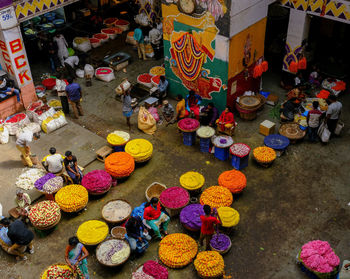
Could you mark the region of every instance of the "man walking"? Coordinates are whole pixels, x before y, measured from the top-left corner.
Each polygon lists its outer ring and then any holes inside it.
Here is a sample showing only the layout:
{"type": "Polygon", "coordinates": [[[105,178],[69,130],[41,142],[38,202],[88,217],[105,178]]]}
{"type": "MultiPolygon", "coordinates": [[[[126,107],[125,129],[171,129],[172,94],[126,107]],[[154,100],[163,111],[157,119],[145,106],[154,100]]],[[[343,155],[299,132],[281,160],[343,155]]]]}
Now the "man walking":
{"type": "Polygon", "coordinates": [[[331,135],[334,135],[334,132],[336,128],[339,118],[339,117],[341,113],[342,105],[337,99],[335,95],[330,95],[329,99],[330,103],[330,104],[326,113],[326,119],[328,128],[331,133],[331,135]]]}
{"type": "Polygon", "coordinates": [[[69,103],[71,104],[74,114],[75,118],[78,119],[80,114],[81,117],[82,115],[83,117],[83,111],[80,102],[81,97],[82,99],[82,91],[80,85],[77,83],[73,82],[73,78],[69,78],[68,81],[69,84],[66,87],[66,91],[69,103]]]}
{"type": "Polygon", "coordinates": [[[143,32],[140,26],[134,30],[134,34],[133,38],[134,38],[137,44],[138,53],[139,59],[147,60],[146,57],[145,50],[144,37],[143,32]]]}

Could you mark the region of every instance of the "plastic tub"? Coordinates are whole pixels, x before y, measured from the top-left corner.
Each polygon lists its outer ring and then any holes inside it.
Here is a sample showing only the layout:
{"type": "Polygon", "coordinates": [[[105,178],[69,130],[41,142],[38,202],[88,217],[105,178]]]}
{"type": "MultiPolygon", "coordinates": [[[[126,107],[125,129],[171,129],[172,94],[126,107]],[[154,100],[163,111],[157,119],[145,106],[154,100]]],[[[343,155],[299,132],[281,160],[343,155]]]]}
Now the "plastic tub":
{"type": "Polygon", "coordinates": [[[107,42],[109,38],[110,37],[106,34],[100,33],[96,34],[95,35],[94,33],[93,38],[96,38],[100,40],[101,42],[102,43],[107,42]]]}
{"type": "Polygon", "coordinates": [[[57,19],[53,21],[53,25],[54,24],[56,28],[60,28],[64,26],[65,22],[63,19],[57,19]]]}
{"type": "Polygon", "coordinates": [[[49,78],[44,80],[43,79],[42,84],[47,88],[45,89],[52,90],[53,88],[56,84],[56,79],[52,78],[49,78]]]}
{"type": "Polygon", "coordinates": [[[104,34],[108,35],[109,39],[115,39],[117,35],[116,33],[113,29],[109,28],[104,28],[106,29],[102,29],[101,32],[103,34],[104,34]]]}
{"type": "Polygon", "coordinates": [[[92,47],[95,48],[99,47],[101,44],[101,43],[100,39],[96,38],[89,38],[90,42],[92,47]]]}

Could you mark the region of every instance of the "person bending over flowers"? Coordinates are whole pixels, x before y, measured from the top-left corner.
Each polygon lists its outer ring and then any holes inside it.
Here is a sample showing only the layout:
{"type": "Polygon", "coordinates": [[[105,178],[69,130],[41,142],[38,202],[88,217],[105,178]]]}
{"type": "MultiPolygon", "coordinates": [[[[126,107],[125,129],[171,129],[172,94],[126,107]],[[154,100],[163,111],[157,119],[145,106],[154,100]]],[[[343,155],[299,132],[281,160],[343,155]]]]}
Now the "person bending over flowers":
{"type": "Polygon", "coordinates": [[[161,234],[160,233],[160,228],[162,225],[165,235],[168,235],[167,228],[171,218],[161,211],[161,204],[159,203],[159,199],[155,197],[153,197],[150,202],[150,203],[146,204],[146,206],[144,212],[144,219],[146,220],[146,224],[151,227],[157,237],[161,239],[163,238],[161,234]]]}
{"type": "Polygon", "coordinates": [[[69,239],[68,243],[70,244],[66,247],[65,256],[65,260],[68,265],[74,270],[78,266],[80,270],[84,276],[84,279],[89,279],[89,275],[88,271],[87,262],[86,258],[90,255],[84,246],[84,245],[79,242],[78,238],[74,236],[74,237],[69,238],[69,239]]]}
{"type": "Polygon", "coordinates": [[[215,225],[220,224],[220,222],[216,217],[212,216],[211,217],[212,212],[211,207],[208,205],[204,205],[203,208],[205,215],[200,216],[201,222],[202,222],[201,229],[200,237],[199,241],[201,246],[203,246],[203,241],[205,238],[206,242],[206,250],[210,250],[210,246],[209,246],[211,238],[215,232],[214,227],[215,225]]]}

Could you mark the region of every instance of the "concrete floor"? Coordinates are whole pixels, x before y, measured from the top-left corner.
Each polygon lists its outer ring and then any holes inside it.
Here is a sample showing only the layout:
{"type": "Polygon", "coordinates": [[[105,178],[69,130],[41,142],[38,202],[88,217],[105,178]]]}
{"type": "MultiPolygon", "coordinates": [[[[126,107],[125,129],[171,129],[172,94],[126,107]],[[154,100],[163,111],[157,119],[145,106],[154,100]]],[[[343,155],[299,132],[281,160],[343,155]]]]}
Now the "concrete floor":
{"type": "MultiPolygon", "coordinates": [[[[295,264],[295,257],[302,244],[313,239],[328,240],[342,260],[350,258],[350,223],[349,204],[350,158],[349,154],[350,130],[350,93],[340,98],[343,106],[342,118],[346,126],[342,136],[334,139],[326,146],[320,143],[312,144],[305,141],[290,146],[285,154],[269,168],[260,168],[251,159],[248,167],[242,171],[247,175],[248,185],[241,195],[234,197],[233,207],[240,212],[241,220],[235,231],[231,233],[232,249],[224,256],[226,274],[236,279],[284,279],[307,278],[295,264]]],[[[37,235],[35,241],[36,253],[29,256],[29,261],[16,263],[12,257],[0,251],[0,278],[39,278],[40,274],[49,264],[64,262],[64,251],[68,238],[74,234],[81,223],[91,219],[101,219],[101,208],[106,201],[116,198],[125,198],[135,206],[145,201],[144,191],[154,180],[170,186],[178,186],[180,174],[190,170],[199,171],[204,175],[206,180],[205,187],[217,184],[217,178],[221,172],[232,169],[229,162],[221,162],[212,155],[199,152],[199,143],[192,147],[184,146],[175,125],[167,127],[161,126],[154,136],[145,135],[136,129],[137,118],[136,114],[132,116],[133,129],[132,138],[146,138],[154,144],[154,154],[152,160],[144,165],[138,166],[131,177],[114,188],[104,197],[90,201],[85,211],[78,215],[63,214],[62,220],[55,231],[42,239],[37,235]]],[[[86,115],[75,122],[103,137],[115,129],[126,129],[125,121],[121,113],[121,103],[114,99],[114,89],[124,76],[135,82],[138,73],[147,72],[156,61],[135,62],[128,67],[128,73],[117,73],[117,80],[110,83],[94,81],[92,87],[86,89],[81,81],[85,94],[83,104],[86,115]]],[[[153,241],[148,250],[141,258],[130,260],[120,269],[107,269],[99,265],[95,258],[93,247],[89,248],[91,254],[88,260],[91,278],[130,278],[132,271],[146,260],[157,259],[158,241],[153,241]]],[[[272,107],[266,106],[256,120],[247,122],[237,118],[239,126],[234,136],[234,142],[244,142],[254,148],[263,144],[263,136],[258,133],[259,124],[266,119],[277,122],[268,115],[272,107]]],[[[285,92],[278,87],[279,77],[273,73],[264,77],[264,90],[273,92],[282,96],[285,92]]],[[[197,278],[192,264],[185,268],[178,270],[170,270],[170,278],[197,278]]],[[[185,232],[177,219],[172,219],[169,229],[170,233],[185,232]]],[[[87,166],[86,170],[103,169],[104,165],[97,160],[87,166]]]]}

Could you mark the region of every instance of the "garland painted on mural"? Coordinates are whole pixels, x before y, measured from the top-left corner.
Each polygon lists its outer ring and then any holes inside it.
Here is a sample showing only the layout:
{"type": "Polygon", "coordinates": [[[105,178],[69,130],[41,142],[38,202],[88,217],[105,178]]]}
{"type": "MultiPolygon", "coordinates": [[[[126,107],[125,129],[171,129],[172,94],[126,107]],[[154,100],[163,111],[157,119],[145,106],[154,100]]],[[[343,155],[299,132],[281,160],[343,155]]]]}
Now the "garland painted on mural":
{"type": "Polygon", "coordinates": [[[186,33],[179,38],[175,41],[172,41],[172,48],[171,50],[174,57],[177,65],[181,73],[185,79],[189,81],[193,81],[197,79],[201,72],[202,66],[204,62],[205,56],[204,52],[198,44],[192,34],[186,33]]]}
{"type": "Polygon", "coordinates": [[[284,70],[288,70],[291,62],[298,62],[302,55],[302,46],[298,46],[293,49],[292,49],[288,43],[286,43],[285,48],[286,53],[283,60],[283,68],[284,70]]]}

